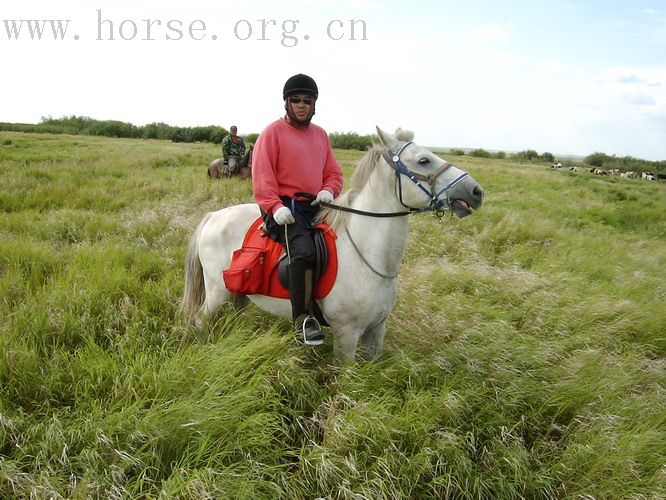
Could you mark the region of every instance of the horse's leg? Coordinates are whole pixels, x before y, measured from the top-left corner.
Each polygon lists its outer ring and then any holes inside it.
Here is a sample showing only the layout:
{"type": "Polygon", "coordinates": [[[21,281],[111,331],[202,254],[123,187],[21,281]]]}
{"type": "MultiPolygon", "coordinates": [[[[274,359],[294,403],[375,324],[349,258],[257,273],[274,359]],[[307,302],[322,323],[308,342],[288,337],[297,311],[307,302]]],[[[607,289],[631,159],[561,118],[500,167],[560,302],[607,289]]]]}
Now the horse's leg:
{"type": "Polygon", "coordinates": [[[248,165],[249,151],[247,151],[241,158],[239,164],[239,169],[247,166],[248,165]]]}
{"type": "Polygon", "coordinates": [[[337,328],[334,332],[334,356],[343,364],[349,364],[353,362],[355,358],[357,347],[361,334],[358,328],[352,327],[345,327],[341,328],[337,328]]]}
{"type": "Polygon", "coordinates": [[[208,175],[209,177],[219,179],[220,177],[219,161],[215,160],[211,162],[208,168],[208,175]]]}
{"type": "Polygon", "coordinates": [[[240,168],[239,173],[239,177],[242,179],[250,179],[251,177],[251,168],[247,166],[244,166],[240,168]]]}
{"type": "Polygon", "coordinates": [[[361,342],[363,345],[363,349],[362,354],[364,359],[370,361],[378,358],[382,354],[383,348],[384,338],[386,331],[386,325],[385,320],[377,325],[368,328],[361,338],[361,342]]]}
{"type": "Polygon", "coordinates": [[[195,326],[199,329],[209,322],[209,321],[216,313],[220,307],[230,299],[230,293],[222,286],[214,280],[205,279],[205,302],[195,317],[195,326]]]}
{"type": "Polygon", "coordinates": [[[227,178],[231,177],[232,176],[238,175],[239,167],[239,161],[240,163],[239,157],[235,156],[230,156],[228,159],[228,164],[226,168],[226,174],[227,178]]]}

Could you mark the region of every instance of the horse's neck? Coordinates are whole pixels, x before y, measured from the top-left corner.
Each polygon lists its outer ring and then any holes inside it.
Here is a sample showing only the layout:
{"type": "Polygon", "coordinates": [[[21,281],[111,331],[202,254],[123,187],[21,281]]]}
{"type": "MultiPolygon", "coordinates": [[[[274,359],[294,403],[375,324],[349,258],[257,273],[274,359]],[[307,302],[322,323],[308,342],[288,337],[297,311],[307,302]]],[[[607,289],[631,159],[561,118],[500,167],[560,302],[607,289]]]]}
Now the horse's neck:
{"type": "MultiPolygon", "coordinates": [[[[355,215],[348,218],[348,230],[354,242],[366,259],[372,262],[374,266],[390,274],[397,272],[405,251],[408,232],[408,216],[382,218],[355,215]]],[[[380,177],[379,172],[374,172],[373,176],[351,204],[353,208],[374,213],[399,212],[407,210],[399,202],[396,197],[393,186],[389,179],[380,177]]]]}

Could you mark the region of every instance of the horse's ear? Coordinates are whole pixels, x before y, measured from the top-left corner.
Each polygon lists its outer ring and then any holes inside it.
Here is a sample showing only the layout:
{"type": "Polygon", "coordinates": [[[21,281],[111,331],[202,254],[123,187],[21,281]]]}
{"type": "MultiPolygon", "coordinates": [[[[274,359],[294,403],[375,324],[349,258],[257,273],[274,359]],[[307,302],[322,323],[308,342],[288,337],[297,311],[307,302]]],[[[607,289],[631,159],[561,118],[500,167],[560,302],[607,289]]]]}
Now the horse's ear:
{"type": "Polygon", "coordinates": [[[395,136],[399,141],[410,142],[414,140],[414,132],[409,130],[405,130],[401,128],[397,128],[395,132],[395,136]]]}
{"type": "Polygon", "coordinates": [[[398,145],[398,141],[395,136],[383,131],[376,125],[377,135],[382,146],[390,150],[395,151],[399,149],[398,145]]]}

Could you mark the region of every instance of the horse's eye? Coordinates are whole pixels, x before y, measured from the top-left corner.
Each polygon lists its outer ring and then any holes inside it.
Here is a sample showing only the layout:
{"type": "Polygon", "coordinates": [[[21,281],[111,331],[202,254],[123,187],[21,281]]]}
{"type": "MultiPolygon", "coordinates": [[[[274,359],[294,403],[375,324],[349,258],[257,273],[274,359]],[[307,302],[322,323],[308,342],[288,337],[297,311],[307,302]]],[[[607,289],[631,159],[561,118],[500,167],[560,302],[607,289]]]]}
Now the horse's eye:
{"type": "Polygon", "coordinates": [[[424,165],[430,163],[430,161],[427,157],[423,157],[417,162],[421,165],[424,165]]]}

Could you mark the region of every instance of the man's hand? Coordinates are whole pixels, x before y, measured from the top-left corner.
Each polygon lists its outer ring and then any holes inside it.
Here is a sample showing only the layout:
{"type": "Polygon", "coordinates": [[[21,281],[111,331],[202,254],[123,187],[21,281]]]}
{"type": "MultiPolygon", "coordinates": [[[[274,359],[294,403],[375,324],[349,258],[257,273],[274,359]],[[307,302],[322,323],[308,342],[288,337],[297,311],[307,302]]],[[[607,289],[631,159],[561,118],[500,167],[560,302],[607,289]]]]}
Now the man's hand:
{"type": "Polygon", "coordinates": [[[295,222],[295,219],[289,208],[284,206],[277,210],[273,213],[273,217],[276,223],[279,225],[291,224],[295,222]]]}
{"type": "Polygon", "coordinates": [[[332,202],[334,198],[332,193],[327,190],[321,190],[317,195],[315,200],[310,204],[313,205],[317,205],[321,203],[322,202],[326,203],[330,203],[332,202]]]}

